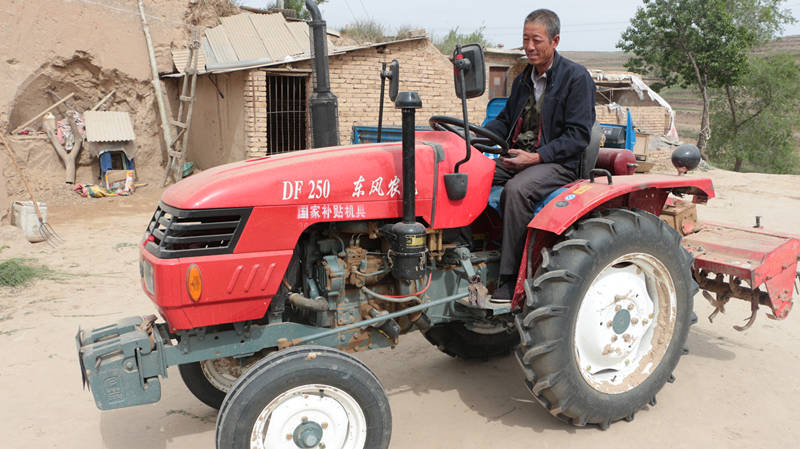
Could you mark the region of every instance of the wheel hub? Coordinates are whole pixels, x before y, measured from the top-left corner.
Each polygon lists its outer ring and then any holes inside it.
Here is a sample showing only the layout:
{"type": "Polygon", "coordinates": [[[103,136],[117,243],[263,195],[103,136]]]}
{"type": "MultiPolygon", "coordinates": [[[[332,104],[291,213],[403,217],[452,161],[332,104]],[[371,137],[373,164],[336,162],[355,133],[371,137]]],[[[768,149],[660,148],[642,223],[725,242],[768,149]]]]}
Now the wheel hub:
{"type": "Polygon", "coordinates": [[[308,449],[316,447],[322,439],[323,429],[321,425],[315,422],[309,421],[306,417],[302,417],[303,422],[295,428],[293,435],[293,440],[298,447],[304,449],[308,449]]]}
{"type": "Polygon", "coordinates": [[[630,325],[631,321],[631,315],[629,311],[624,309],[616,313],[612,322],[612,327],[615,333],[619,335],[626,331],[630,325]]]}

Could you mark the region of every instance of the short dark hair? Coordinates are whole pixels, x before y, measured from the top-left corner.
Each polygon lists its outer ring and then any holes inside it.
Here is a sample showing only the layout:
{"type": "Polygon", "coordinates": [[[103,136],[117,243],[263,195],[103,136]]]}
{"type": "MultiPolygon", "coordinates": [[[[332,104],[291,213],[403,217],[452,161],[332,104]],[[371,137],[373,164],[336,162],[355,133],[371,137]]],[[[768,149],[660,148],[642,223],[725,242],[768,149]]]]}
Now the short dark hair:
{"type": "Polygon", "coordinates": [[[550,39],[553,40],[556,36],[560,34],[560,19],[556,13],[548,9],[537,9],[528,15],[525,20],[525,24],[533,22],[544,25],[550,39]]]}

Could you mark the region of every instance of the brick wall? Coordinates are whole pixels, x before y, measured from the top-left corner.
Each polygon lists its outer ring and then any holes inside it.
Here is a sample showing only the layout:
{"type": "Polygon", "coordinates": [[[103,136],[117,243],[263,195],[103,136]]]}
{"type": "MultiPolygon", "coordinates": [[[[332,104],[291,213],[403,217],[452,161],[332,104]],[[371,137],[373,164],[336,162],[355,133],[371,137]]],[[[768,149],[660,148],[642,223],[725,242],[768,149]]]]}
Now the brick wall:
{"type": "MultiPolygon", "coordinates": [[[[400,64],[400,91],[415,91],[419,93],[423,106],[416,114],[417,125],[426,125],[429,117],[433,115],[446,115],[461,117],[461,102],[455,95],[452,64],[428,39],[422,39],[353,51],[329,58],[331,89],[338,99],[340,142],[346,144],[351,142],[353,125],[376,126],[378,121],[381,63],[397,59],[400,64]]],[[[265,86],[267,69],[251,70],[245,88],[245,125],[249,158],[264,155],[268,137],[266,125],[267,95],[265,86]]],[[[468,100],[469,122],[480,124],[484,118],[488,94],[478,98],[468,100]]],[[[384,107],[384,126],[401,126],[401,114],[388,99],[388,81],[384,107]]],[[[310,62],[306,61],[285,66],[285,68],[310,69],[310,62]]],[[[309,76],[308,88],[310,97],[312,88],[311,77],[309,76]]]]}
{"type": "Polygon", "coordinates": [[[244,109],[246,144],[247,146],[247,157],[250,158],[262,156],[266,154],[267,139],[267,103],[266,80],[266,72],[261,70],[250,70],[245,84],[244,91],[245,108],[244,109]]]}
{"type": "Polygon", "coordinates": [[[649,134],[663,135],[669,131],[670,121],[670,116],[667,110],[660,106],[641,106],[627,107],[623,106],[622,109],[611,110],[605,105],[597,105],[595,108],[598,122],[602,123],[623,125],[627,123],[626,109],[630,109],[634,126],[643,132],[649,134]]]}
{"type": "MultiPolygon", "coordinates": [[[[400,91],[417,91],[424,107],[416,113],[417,125],[426,124],[431,115],[446,115],[461,117],[461,102],[455,95],[452,63],[426,39],[418,40],[351,52],[331,59],[331,88],[339,102],[339,114],[340,136],[343,143],[351,141],[352,125],[377,125],[379,109],[380,81],[379,72],[382,63],[398,59],[400,66],[400,91]]],[[[469,122],[480,124],[484,118],[487,95],[468,100],[469,122]]],[[[389,101],[387,92],[384,107],[384,126],[401,126],[401,112],[389,101]]]]}

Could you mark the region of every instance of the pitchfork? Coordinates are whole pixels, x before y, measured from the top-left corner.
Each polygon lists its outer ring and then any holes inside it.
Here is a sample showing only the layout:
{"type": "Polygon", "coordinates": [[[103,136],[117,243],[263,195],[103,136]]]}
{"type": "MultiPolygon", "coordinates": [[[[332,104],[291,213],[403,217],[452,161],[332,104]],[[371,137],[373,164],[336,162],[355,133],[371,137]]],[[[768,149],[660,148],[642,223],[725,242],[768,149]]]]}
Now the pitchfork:
{"type": "Polygon", "coordinates": [[[39,233],[50,245],[54,247],[65,241],[60,237],[51,226],[44,221],[40,210],[31,188],[23,174],[23,173],[19,165],[17,164],[15,154],[1,133],[0,137],[8,153],[11,160],[24,183],[27,190],[30,196],[37,214],[39,225],[39,233]]]}

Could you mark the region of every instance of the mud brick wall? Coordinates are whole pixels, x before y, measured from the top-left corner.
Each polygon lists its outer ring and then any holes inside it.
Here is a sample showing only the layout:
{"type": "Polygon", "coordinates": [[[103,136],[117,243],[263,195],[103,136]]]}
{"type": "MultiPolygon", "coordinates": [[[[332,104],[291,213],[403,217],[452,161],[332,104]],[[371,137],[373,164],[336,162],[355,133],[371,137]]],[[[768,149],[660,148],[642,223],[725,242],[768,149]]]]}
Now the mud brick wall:
{"type": "Polygon", "coordinates": [[[648,134],[663,135],[669,131],[670,123],[670,115],[666,108],[659,106],[632,106],[630,107],[622,106],[623,109],[611,110],[605,105],[596,105],[597,120],[601,123],[625,125],[627,121],[626,109],[630,109],[634,126],[643,132],[648,134]]]}

